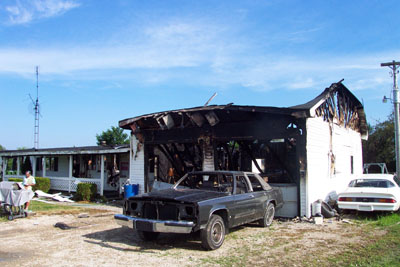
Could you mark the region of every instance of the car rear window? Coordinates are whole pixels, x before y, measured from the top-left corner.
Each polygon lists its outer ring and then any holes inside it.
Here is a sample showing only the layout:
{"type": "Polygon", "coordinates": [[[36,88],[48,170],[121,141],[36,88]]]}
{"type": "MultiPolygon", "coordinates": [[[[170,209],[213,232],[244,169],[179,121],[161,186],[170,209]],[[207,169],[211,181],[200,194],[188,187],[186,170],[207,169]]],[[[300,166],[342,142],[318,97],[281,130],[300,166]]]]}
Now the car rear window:
{"type": "Polygon", "coordinates": [[[396,186],[391,182],[387,180],[379,179],[357,179],[350,182],[349,187],[365,187],[384,188],[388,188],[396,186]]]}

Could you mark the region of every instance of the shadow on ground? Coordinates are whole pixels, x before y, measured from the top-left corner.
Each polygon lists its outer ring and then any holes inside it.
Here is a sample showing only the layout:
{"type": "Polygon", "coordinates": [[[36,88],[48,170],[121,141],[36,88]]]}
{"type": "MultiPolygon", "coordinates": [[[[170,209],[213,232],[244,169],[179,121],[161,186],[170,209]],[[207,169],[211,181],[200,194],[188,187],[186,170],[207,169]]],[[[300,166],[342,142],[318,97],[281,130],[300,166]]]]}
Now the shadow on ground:
{"type": "Polygon", "coordinates": [[[132,251],[150,253],[154,253],[154,250],[165,251],[176,248],[180,248],[188,250],[202,250],[199,232],[188,234],[167,234],[161,233],[156,241],[142,241],[134,230],[124,227],[109,229],[111,230],[100,231],[84,235],[85,241],[92,244],[96,244],[103,247],[115,249],[121,251],[132,251]]]}
{"type": "MultiPolygon", "coordinates": [[[[120,227],[108,230],[100,231],[84,235],[82,236],[86,238],[85,242],[98,245],[103,247],[110,248],[121,251],[130,251],[150,253],[155,253],[155,251],[165,251],[178,248],[188,250],[203,250],[201,245],[200,232],[190,233],[192,234],[175,234],[161,233],[157,240],[153,241],[142,241],[134,230],[126,227],[120,227]]],[[[243,226],[230,229],[230,233],[233,233],[244,228],[243,226]]],[[[246,225],[252,227],[259,227],[252,225],[246,225]]]]}

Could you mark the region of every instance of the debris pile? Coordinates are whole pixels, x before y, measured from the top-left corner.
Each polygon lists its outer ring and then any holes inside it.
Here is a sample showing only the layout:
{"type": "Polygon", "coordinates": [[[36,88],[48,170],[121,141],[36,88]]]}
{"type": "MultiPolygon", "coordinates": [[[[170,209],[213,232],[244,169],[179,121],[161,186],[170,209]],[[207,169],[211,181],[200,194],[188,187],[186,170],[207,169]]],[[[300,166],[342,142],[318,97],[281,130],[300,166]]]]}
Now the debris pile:
{"type": "Polygon", "coordinates": [[[73,200],[69,199],[71,197],[65,197],[61,196],[61,193],[51,194],[46,193],[40,190],[36,190],[35,193],[38,197],[42,197],[51,199],[56,201],[63,202],[74,202],[73,200]]]}

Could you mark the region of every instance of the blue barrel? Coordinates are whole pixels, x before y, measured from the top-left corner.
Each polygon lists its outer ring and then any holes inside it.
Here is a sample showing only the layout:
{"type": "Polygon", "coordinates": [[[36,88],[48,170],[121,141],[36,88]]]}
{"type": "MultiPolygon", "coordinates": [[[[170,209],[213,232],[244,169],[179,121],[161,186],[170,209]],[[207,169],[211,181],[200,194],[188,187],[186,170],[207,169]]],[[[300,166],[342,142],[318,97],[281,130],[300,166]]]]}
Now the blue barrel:
{"type": "Polygon", "coordinates": [[[125,185],[124,186],[124,198],[126,198],[126,199],[133,196],[138,195],[139,188],[139,184],[127,184],[125,185]]]}

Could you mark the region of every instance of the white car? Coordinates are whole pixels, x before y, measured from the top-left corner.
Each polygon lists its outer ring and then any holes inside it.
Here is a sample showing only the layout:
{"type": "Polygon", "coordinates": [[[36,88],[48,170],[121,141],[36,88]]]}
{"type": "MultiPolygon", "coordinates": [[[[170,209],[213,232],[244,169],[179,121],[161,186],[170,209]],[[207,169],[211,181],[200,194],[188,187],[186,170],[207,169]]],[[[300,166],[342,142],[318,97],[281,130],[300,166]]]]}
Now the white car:
{"type": "Polygon", "coordinates": [[[341,209],[345,209],[363,211],[395,211],[399,210],[400,204],[400,182],[398,178],[390,174],[363,174],[362,176],[350,182],[346,190],[338,195],[338,207],[341,209]]]}

